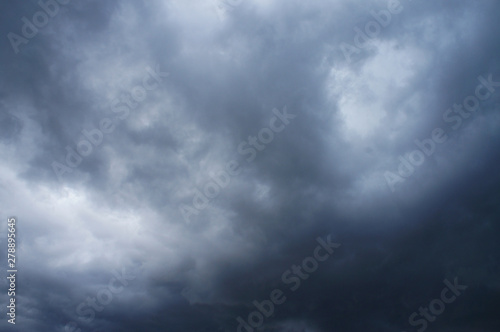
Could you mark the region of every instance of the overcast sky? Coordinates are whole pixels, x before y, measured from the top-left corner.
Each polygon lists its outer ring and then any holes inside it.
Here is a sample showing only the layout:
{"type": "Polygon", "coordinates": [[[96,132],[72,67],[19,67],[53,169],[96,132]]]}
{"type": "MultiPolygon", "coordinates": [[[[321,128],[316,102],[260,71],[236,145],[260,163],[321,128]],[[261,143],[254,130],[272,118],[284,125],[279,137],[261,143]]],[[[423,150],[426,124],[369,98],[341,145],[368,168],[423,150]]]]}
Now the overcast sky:
{"type": "Polygon", "coordinates": [[[466,1],[386,0],[154,0],[150,1],[46,0],[1,2],[0,7],[0,244],[2,251],[1,331],[248,332],[414,332],[491,332],[500,330],[500,243],[500,175],[497,168],[500,162],[500,2],[495,0],[466,1]],[[17,217],[17,308],[15,325],[7,323],[7,217],[17,217]]]}

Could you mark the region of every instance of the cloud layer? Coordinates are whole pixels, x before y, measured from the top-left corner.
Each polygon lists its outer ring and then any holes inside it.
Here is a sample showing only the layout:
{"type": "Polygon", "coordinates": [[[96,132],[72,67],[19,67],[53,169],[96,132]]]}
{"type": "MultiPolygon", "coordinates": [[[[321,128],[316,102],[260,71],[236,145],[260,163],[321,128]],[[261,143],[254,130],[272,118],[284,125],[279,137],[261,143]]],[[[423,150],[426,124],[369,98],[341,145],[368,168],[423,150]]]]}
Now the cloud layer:
{"type": "MultiPolygon", "coordinates": [[[[41,1],[1,4],[0,144],[0,198],[3,220],[15,215],[18,226],[18,302],[16,326],[0,320],[2,331],[254,331],[279,332],[374,331],[498,331],[500,324],[496,310],[500,302],[498,226],[499,209],[500,43],[498,37],[500,4],[496,1],[307,1],[288,0],[132,1],[41,1]],[[419,313],[455,278],[468,288],[432,320],[419,313]],[[276,288],[287,298],[267,317],[253,302],[272,301],[276,288]],[[319,239],[341,244],[324,262],[314,255],[319,239]],[[429,145],[437,128],[446,139],[429,145]],[[301,285],[282,279],[287,270],[301,285]],[[419,315],[420,323],[408,322],[414,311],[419,315]],[[427,152],[414,141],[427,142],[427,152]],[[471,106],[479,90],[479,106],[471,106]],[[319,264],[312,270],[310,256],[319,264]]],[[[3,222],[0,245],[6,247],[7,224],[3,222]]],[[[8,302],[7,292],[1,292],[2,303],[8,302]]]]}

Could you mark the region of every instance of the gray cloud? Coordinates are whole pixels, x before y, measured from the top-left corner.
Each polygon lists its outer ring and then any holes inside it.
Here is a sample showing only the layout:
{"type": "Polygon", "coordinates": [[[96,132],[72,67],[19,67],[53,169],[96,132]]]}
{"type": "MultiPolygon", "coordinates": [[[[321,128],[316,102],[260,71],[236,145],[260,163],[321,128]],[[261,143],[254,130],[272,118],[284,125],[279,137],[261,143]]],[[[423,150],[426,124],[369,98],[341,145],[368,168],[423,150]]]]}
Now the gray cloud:
{"type": "MultiPolygon", "coordinates": [[[[499,303],[498,266],[498,138],[500,91],[494,93],[454,131],[442,114],[474,93],[480,75],[500,81],[498,22],[499,4],[495,1],[399,1],[403,9],[365,46],[347,62],[340,44],[354,44],[357,31],[376,19],[370,12],[388,9],[388,1],[260,1],[82,1],[74,0],[63,6],[16,54],[7,36],[11,32],[22,35],[22,16],[30,19],[41,8],[37,1],[2,4],[0,100],[0,198],[4,220],[13,215],[18,218],[18,301],[16,326],[0,320],[2,331],[73,331],[68,324],[74,321],[82,331],[237,331],[237,317],[245,318],[256,309],[252,302],[268,299],[273,288],[284,289],[287,299],[263,325],[260,331],[418,331],[407,318],[439,295],[445,279],[457,278],[469,288],[428,327],[440,331],[497,331],[500,325],[495,309],[499,303]],[[282,283],[282,273],[311,254],[317,238],[329,235],[342,246],[293,292],[282,283]],[[383,173],[397,171],[400,160],[417,148],[413,141],[427,139],[438,126],[449,137],[392,192],[383,173]],[[187,224],[178,207],[192,204],[194,196],[231,160],[238,160],[240,172],[187,224]],[[237,146],[268,126],[274,109],[284,109],[297,116],[249,163],[237,146]],[[75,149],[85,137],[82,132],[96,129],[104,118],[112,119],[115,126],[76,167],[66,165],[67,147],[75,149]],[[100,311],[87,303],[83,316],[77,307],[107,287],[115,272],[124,269],[136,277],[100,311]],[[148,67],[168,73],[156,87],[134,101],[134,87],[143,86],[148,67]],[[58,178],[52,165],[56,161],[72,169],[58,178]]],[[[3,222],[0,245],[6,249],[7,227],[3,222]]],[[[8,302],[7,292],[1,292],[1,303],[8,302]]]]}

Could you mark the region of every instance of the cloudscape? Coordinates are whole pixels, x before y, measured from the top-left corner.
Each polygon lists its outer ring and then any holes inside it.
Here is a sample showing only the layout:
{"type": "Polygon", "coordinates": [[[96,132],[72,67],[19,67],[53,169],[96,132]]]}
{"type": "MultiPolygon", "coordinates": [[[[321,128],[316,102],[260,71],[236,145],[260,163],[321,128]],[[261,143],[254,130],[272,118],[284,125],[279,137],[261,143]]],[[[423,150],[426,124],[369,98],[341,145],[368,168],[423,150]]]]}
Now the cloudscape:
{"type": "Polygon", "coordinates": [[[500,2],[493,0],[369,0],[122,0],[25,0],[0,3],[0,169],[1,331],[38,332],[161,332],[379,332],[495,332],[500,330],[500,225],[500,38],[500,2]]]}

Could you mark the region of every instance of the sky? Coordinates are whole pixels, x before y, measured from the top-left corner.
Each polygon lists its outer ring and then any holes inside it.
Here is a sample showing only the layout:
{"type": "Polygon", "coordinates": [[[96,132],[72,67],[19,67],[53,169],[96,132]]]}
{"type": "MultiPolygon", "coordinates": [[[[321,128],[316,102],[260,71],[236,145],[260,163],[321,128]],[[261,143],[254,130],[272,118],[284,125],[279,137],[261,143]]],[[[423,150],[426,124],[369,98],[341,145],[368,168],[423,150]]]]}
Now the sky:
{"type": "Polygon", "coordinates": [[[500,1],[351,0],[122,0],[25,0],[0,3],[0,195],[1,331],[102,332],[107,331],[232,332],[424,332],[499,332],[500,280],[500,175],[497,168],[500,161],[500,1]],[[7,252],[9,218],[16,218],[15,324],[11,323],[7,252]]]}

